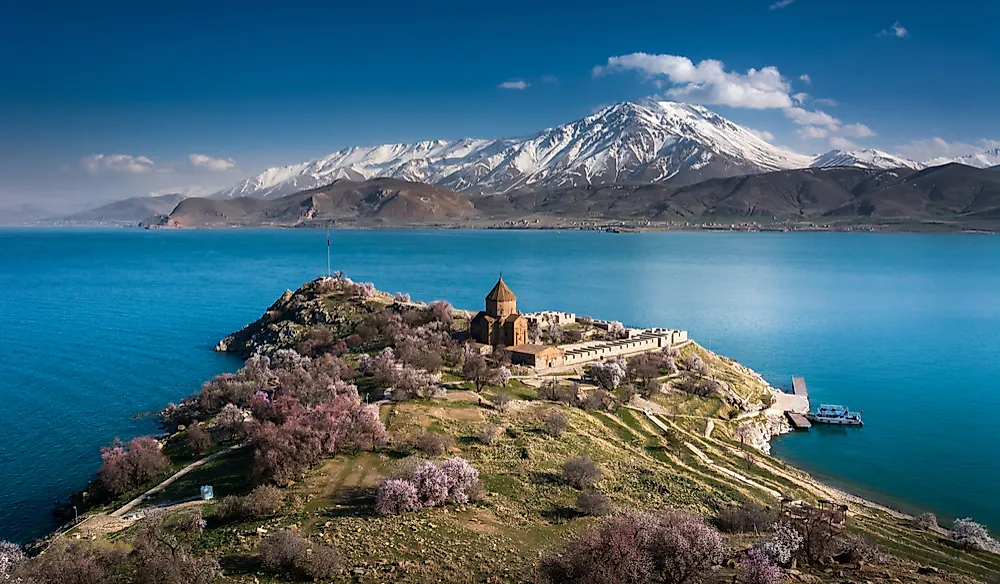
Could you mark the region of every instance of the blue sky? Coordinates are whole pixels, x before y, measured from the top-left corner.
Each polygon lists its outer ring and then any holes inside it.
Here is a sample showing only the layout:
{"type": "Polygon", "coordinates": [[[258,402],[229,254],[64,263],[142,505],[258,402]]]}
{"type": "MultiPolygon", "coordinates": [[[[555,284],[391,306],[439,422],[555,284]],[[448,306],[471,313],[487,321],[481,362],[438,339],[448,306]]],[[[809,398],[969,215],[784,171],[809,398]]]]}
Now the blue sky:
{"type": "Polygon", "coordinates": [[[621,2],[412,3],[256,2],[30,2],[13,0],[0,11],[0,203],[81,204],[178,189],[207,193],[267,167],[307,160],[350,145],[442,138],[518,136],[585,116],[601,105],[660,93],[702,103],[738,123],[773,135],[773,142],[808,154],[840,145],[874,147],[918,158],[963,154],[1000,140],[996,98],[1000,91],[1000,46],[995,37],[1000,2],[762,0],[621,2]],[[524,89],[499,87],[506,82],[524,82],[524,89]]]}

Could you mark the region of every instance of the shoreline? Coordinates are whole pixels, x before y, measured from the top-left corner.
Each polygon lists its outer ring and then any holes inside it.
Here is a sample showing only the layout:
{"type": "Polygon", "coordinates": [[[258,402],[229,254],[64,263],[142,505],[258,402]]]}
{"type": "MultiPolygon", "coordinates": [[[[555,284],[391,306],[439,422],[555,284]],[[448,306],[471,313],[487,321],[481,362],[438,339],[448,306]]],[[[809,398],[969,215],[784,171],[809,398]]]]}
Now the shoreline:
{"type": "MultiPolygon", "coordinates": [[[[767,443],[768,449],[762,449],[768,457],[772,458],[788,468],[806,488],[819,496],[829,495],[833,498],[849,502],[889,514],[899,519],[913,519],[914,516],[893,507],[891,503],[883,503],[871,498],[853,493],[848,489],[838,486],[829,477],[823,478],[818,478],[810,471],[782,458],[770,453],[769,448],[771,441],[776,437],[790,432],[786,422],[784,431],[772,431],[768,433],[767,443]]],[[[756,378],[766,385],[771,393],[786,393],[771,385],[756,371],[723,355],[697,345],[703,349],[725,360],[730,361],[746,373],[756,378]]],[[[768,426],[767,417],[768,408],[765,408],[754,414],[750,418],[757,416],[764,419],[764,425],[768,426]]],[[[63,524],[41,539],[47,539],[66,529],[69,524],[63,524]]],[[[160,440],[177,435],[177,433],[162,432],[158,435],[160,440]]],[[[162,408],[157,415],[163,414],[162,408]]],[[[230,336],[240,331],[235,331],[230,336]]]]}
{"type": "Polygon", "coordinates": [[[561,231],[598,232],[619,235],[629,234],[675,232],[692,233],[697,232],[720,233],[841,233],[886,234],[965,235],[1000,235],[1000,226],[993,228],[981,228],[953,226],[938,223],[862,224],[838,226],[814,226],[799,224],[787,225],[779,224],[775,225],[733,222],[729,223],[636,225],[621,221],[609,220],[587,225],[565,224],[557,223],[546,225],[462,224],[430,223],[413,223],[392,225],[362,224],[298,225],[292,224],[252,225],[208,225],[163,227],[129,223],[93,223],[67,224],[49,223],[0,225],[0,229],[70,229],[172,231],[296,230],[311,231],[525,231],[534,232],[561,231]]]}

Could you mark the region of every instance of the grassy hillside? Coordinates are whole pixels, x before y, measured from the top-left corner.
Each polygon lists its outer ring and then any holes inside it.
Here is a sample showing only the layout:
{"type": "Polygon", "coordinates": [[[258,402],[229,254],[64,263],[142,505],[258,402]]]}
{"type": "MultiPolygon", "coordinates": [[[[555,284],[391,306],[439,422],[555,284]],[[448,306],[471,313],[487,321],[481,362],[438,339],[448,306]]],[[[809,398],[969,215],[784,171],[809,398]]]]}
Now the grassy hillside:
{"type": "MultiPolygon", "coordinates": [[[[667,390],[653,392],[647,406],[617,403],[614,407],[592,410],[538,398],[552,392],[529,374],[502,387],[489,386],[479,395],[459,380],[462,369],[444,362],[443,396],[380,402],[378,413],[387,431],[387,440],[373,451],[346,452],[326,457],[296,480],[280,485],[284,503],[276,514],[252,520],[218,518],[221,502],[192,502],[200,485],[214,485],[216,497],[248,494],[261,479],[253,473],[254,444],[242,445],[197,468],[142,504],[179,515],[199,506],[207,522],[193,552],[218,559],[225,574],[218,582],[285,582],[295,578],[264,568],[259,555],[262,537],[289,528],[313,541],[332,544],[343,557],[333,582],[531,582],[539,556],[556,550],[570,537],[601,519],[583,514],[577,507],[580,491],[563,480],[563,463],[584,454],[595,461],[604,474],[593,487],[606,495],[617,512],[674,509],[692,511],[711,520],[737,506],[752,502],[775,511],[828,500],[849,505],[848,517],[838,534],[865,534],[889,556],[873,564],[814,562],[785,572],[787,580],[809,582],[984,582],[1000,574],[1000,555],[958,549],[939,531],[916,528],[911,518],[848,498],[805,474],[739,441],[738,425],[759,423],[751,412],[767,400],[771,390],[758,374],[692,343],[683,347],[680,359],[696,352],[728,390],[705,398],[669,388],[682,373],[664,373],[667,390]],[[395,515],[375,513],[375,492],[384,477],[397,476],[417,457],[441,460],[460,455],[478,470],[484,492],[479,500],[395,515]],[[444,437],[445,451],[429,455],[415,448],[428,431],[444,437]],[[546,418],[560,411],[568,423],[562,434],[546,431],[546,418]],[[517,398],[503,407],[493,406],[494,396],[501,392],[517,398]],[[486,426],[496,427],[495,439],[483,439],[486,426]]],[[[261,320],[230,339],[229,349],[248,352],[315,345],[311,332],[318,327],[332,330],[324,348],[351,336],[381,310],[429,310],[379,294],[356,294],[314,282],[276,303],[261,320]]],[[[752,533],[725,533],[725,561],[703,575],[704,582],[731,582],[739,555],[760,536],[752,533]]],[[[128,547],[142,521],[110,527],[96,518],[67,534],[128,547]]],[[[597,391],[569,373],[559,379],[564,390],[597,391]]],[[[189,430],[181,430],[167,442],[167,452],[182,452],[189,430]]],[[[374,352],[375,340],[342,357],[356,364],[362,352],[374,352]]],[[[360,389],[377,387],[376,381],[363,375],[353,379],[360,389]]],[[[465,322],[453,321],[451,331],[460,331],[465,322]]]]}

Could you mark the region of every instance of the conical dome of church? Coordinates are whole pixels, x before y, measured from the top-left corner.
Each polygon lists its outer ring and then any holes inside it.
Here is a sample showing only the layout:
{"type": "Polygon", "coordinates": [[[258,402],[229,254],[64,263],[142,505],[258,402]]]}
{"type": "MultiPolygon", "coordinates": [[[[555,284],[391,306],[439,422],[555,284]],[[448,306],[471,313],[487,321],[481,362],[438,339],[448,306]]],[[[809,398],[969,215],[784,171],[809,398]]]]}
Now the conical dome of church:
{"type": "Polygon", "coordinates": [[[501,276],[496,284],[488,294],[485,299],[488,301],[507,302],[512,301],[516,301],[516,296],[503,280],[501,276]]]}

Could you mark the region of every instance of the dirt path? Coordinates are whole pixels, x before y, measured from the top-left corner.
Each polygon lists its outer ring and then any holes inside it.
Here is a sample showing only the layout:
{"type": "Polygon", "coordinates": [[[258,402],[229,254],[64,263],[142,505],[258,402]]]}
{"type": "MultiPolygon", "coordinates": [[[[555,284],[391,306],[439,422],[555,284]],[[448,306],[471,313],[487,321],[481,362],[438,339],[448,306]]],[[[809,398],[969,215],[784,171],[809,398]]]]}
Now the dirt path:
{"type": "Polygon", "coordinates": [[[176,473],[115,511],[109,514],[112,517],[122,517],[127,513],[147,499],[161,492],[180,478],[197,468],[210,461],[220,457],[242,446],[243,445],[235,445],[193,462],[181,469],[176,473]]]}

